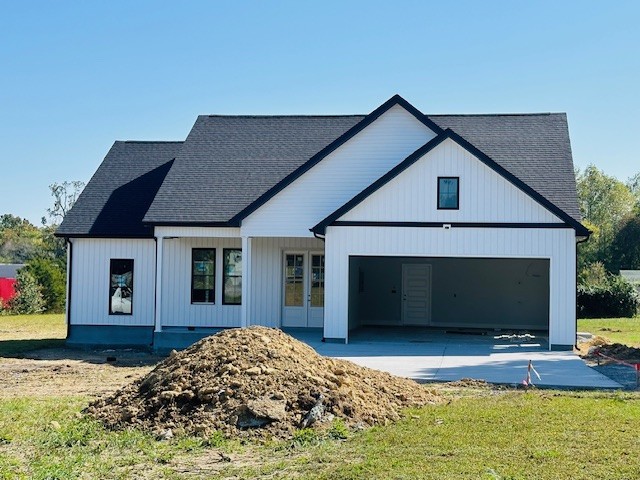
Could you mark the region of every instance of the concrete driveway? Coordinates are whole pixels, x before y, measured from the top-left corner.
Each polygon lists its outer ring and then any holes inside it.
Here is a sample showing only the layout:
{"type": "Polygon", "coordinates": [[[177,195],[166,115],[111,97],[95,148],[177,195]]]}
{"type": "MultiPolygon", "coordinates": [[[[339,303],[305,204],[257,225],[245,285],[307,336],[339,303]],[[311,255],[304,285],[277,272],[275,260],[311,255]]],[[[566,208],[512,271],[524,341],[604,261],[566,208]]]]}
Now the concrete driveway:
{"type": "Polygon", "coordinates": [[[287,332],[311,346],[322,355],[345,359],[361,365],[420,381],[453,381],[465,378],[471,378],[499,384],[521,384],[526,377],[529,359],[540,375],[541,379],[532,374],[533,384],[543,387],[619,389],[621,385],[589,367],[572,351],[549,351],[546,339],[533,336],[491,332],[484,335],[449,333],[435,330],[411,329],[367,328],[351,333],[348,345],[321,342],[321,330],[293,330],[287,332]]]}

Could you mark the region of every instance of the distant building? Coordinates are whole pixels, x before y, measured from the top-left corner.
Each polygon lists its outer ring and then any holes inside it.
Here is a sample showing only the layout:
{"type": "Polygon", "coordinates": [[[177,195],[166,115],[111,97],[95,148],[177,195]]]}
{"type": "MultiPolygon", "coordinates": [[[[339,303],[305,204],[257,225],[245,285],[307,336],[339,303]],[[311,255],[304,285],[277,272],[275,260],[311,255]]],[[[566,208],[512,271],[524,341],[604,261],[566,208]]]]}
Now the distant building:
{"type": "Polygon", "coordinates": [[[0,301],[5,304],[15,296],[15,286],[17,271],[26,265],[22,264],[0,264],[0,301]]]}
{"type": "Polygon", "coordinates": [[[620,270],[620,275],[635,286],[638,291],[640,292],[640,270],[620,270]]]}

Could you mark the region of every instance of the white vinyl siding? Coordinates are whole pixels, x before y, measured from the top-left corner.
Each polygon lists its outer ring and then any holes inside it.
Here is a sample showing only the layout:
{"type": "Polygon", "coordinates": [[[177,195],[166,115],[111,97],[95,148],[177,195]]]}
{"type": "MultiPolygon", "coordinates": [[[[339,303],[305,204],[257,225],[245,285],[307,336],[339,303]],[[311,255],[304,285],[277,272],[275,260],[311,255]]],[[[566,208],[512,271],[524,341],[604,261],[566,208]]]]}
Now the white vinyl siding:
{"type": "Polygon", "coordinates": [[[161,325],[173,327],[239,327],[241,322],[241,305],[222,305],[222,287],[223,248],[241,248],[241,240],[237,238],[176,238],[164,240],[163,254],[161,310],[161,325]],[[216,249],[215,274],[215,304],[191,304],[191,270],[192,252],[193,248],[207,248],[216,249]]]}
{"type": "Polygon", "coordinates": [[[155,241],[148,239],[72,239],[72,287],[70,311],[72,325],[109,325],[152,326],[154,322],[155,266],[155,241]],[[109,315],[110,263],[111,259],[132,259],[134,263],[133,284],[133,310],[131,315],[109,315]]]}
{"type": "Polygon", "coordinates": [[[275,327],[279,327],[282,314],[283,252],[288,250],[295,251],[310,250],[324,252],[324,242],[314,238],[253,238],[252,243],[251,267],[252,277],[251,291],[252,295],[249,312],[248,324],[275,327]]]}
{"type": "Polygon", "coordinates": [[[349,256],[356,255],[454,257],[544,258],[550,260],[550,325],[549,338],[550,344],[571,345],[575,342],[575,291],[576,259],[575,231],[570,229],[453,228],[449,230],[438,228],[341,227],[328,227],[325,246],[326,263],[325,316],[324,336],[328,338],[347,338],[347,330],[349,283],[349,256]]]}
{"type": "Polygon", "coordinates": [[[241,222],[243,236],[284,237],[311,237],[310,228],[346,202],[435,136],[433,132],[400,106],[396,105],[382,115],[366,128],[322,160],[241,222]]]}
{"type": "Polygon", "coordinates": [[[240,228],[228,227],[208,227],[186,226],[159,226],[154,228],[154,235],[157,237],[186,237],[209,238],[219,238],[217,237],[227,238],[240,237],[240,228]]]}
{"type": "Polygon", "coordinates": [[[338,220],[351,221],[484,222],[519,223],[557,223],[561,221],[558,217],[453,141],[447,139],[343,216],[338,220]],[[459,177],[459,209],[439,210],[437,193],[438,177],[459,177]]]}

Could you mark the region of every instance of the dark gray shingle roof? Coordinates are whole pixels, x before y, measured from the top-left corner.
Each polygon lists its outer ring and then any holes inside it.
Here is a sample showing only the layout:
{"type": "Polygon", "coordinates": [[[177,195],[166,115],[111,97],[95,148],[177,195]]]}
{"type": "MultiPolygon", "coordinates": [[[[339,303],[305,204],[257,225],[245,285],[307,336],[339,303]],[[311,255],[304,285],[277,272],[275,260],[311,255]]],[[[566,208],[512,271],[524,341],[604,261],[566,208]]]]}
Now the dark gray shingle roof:
{"type": "Polygon", "coordinates": [[[152,230],[142,224],[142,219],[151,204],[183,142],[128,142],[116,141],[97,170],[56,232],[59,236],[102,236],[123,237],[152,236],[152,230]]]}
{"type": "Polygon", "coordinates": [[[153,223],[198,223],[213,224],[226,222],[322,149],[365,117],[360,116],[199,116],[164,183],[143,221],[153,223]]]}
{"type": "Polygon", "coordinates": [[[550,201],[577,221],[581,219],[578,202],[566,113],[544,113],[540,114],[449,115],[427,115],[442,128],[450,128],[487,155],[504,168],[550,201]]]}
{"type": "MultiPolygon", "coordinates": [[[[59,229],[58,235],[133,236],[149,236],[152,229],[142,224],[224,224],[297,169],[308,166],[308,160],[367,117],[363,115],[343,116],[199,116],[185,142],[116,142],[59,229]]],[[[429,119],[444,129],[450,128],[484,153],[505,169],[576,220],[580,220],[566,116],[562,114],[428,115],[429,119]]]]}

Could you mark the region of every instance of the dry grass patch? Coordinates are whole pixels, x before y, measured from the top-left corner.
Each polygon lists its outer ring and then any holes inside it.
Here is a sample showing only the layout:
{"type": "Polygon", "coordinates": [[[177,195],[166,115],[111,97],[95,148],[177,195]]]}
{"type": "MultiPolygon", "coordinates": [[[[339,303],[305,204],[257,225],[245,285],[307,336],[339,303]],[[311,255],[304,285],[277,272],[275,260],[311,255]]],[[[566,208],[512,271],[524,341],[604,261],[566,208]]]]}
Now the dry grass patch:
{"type": "Polygon", "coordinates": [[[578,319],[578,331],[589,332],[597,336],[607,337],[608,343],[618,343],[633,347],[640,347],[640,317],[633,318],[590,319],[578,319]]]}
{"type": "Polygon", "coordinates": [[[16,356],[26,352],[41,348],[62,347],[66,336],[66,329],[65,318],[63,314],[45,314],[43,315],[6,315],[0,316],[0,357],[7,357],[16,356]]]}

